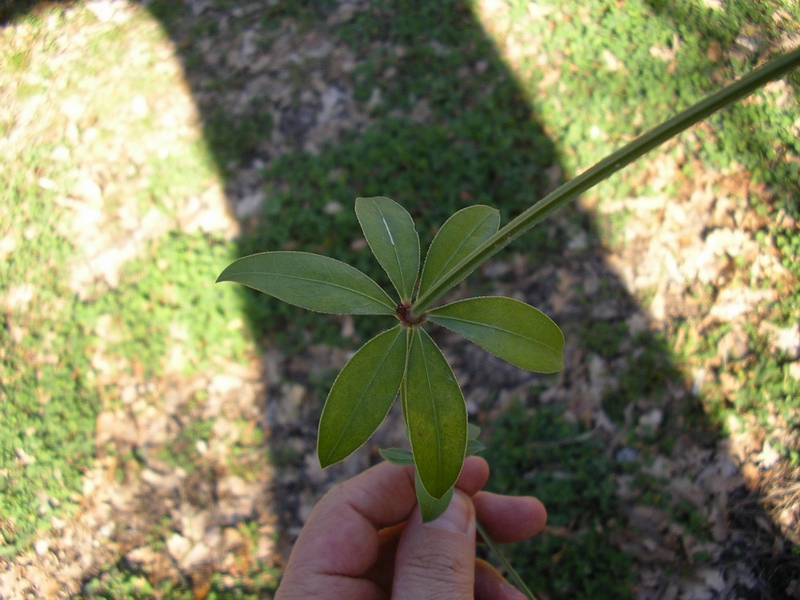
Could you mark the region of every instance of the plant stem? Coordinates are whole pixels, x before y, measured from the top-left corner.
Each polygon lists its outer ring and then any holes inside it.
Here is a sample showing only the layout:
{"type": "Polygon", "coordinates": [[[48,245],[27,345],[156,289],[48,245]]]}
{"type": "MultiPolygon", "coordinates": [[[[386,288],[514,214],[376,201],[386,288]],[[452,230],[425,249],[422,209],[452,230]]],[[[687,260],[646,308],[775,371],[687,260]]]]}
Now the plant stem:
{"type": "Polygon", "coordinates": [[[514,240],[527,232],[551,213],[653,149],[716,112],[750,94],[768,82],[779,78],[800,66],[800,48],[790,53],[774,59],[730,85],[700,101],[634,140],[546,196],[510,222],[461,261],[438,282],[419,297],[412,309],[415,316],[422,315],[432,304],[480,265],[514,240]]]}
{"type": "Polygon", "coordinates": [[[499,559],[501,561],[509,576],[520,590],[530,600],[536,600],[536,598],[521,578],[512,567],[491,539],[479,521],[476,521],[476,528],[486,544],[499,559]]]}

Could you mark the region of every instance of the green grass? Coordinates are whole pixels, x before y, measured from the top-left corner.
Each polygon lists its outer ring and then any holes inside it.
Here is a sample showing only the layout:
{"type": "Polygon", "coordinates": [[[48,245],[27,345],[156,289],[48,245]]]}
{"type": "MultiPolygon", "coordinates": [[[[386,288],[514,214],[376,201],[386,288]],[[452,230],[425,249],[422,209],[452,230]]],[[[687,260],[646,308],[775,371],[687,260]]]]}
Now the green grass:
{"type": "MultiPolygon", "coordinates": [[[[69,277],[66,266],[77,254],[71,243],[58,233],[58,221],[67,218],[47,193],[26,182],[21,174],[5,196],[12,202],[5,209],[19,230],[31,234],[18,236],[17,247],[0,272],[0,284],[5,291],[35,284],[31,307],[6,314],[8,326],[0,330],[3,351],[0,365],[3,396],[8,400],[0,404],[5,435],[0,436],[0,454],[3,470],[0,512],[2,516],[3,554],[14,554],[38,532],[48,527],[52,517],[72,510],[81,488],[81,474],[91,463],[94,452],[93,434],[96,414],[113,390],[96,385],[97,371],[90,361],[99,347],[109,359],[121,358],[128,374],[138,373],[148,378],[163,375],[169,345],[177,343],[188,348],[184,353],[184,373],[206,370],[223,358],[242,361],[249,341],[241,325],[239,292],[231,287],[212,285],[220,266],[233,258],[232,245],[203,236],[175,234],[152,246],[147,254],[127,266],[121,286],[91,302],[81,302],[65,284],[69,277]],[[99,318],[111,314],[115,333],[112,340],[100,340],[95,332],[99,318]]],[[[178,465],[194,446],[177,444],[173,451],[178,465]]]]}
{"type": "Polygon", "coordinates": [[[242,576],[225,578],[217,573],[211,574],[208,580],[194,586],[185,581],[181,583],[169,581],[153,584],[144,576],[133,573],[123,564],[108,565],[102,573],[90,579],[86,584],[78,597],[87,600],[115,600],[121,598],[128,600],[142,600],[158,597],[179,600],[192,600],[200,595],[209,600],[260,600],[266,598],[271,598],[277,587],[280,575],[279,571],[273,567],[255,562],[249,564],[244,560],[242,566],[247,572],[242,576]]]}
{"type": "Polygon", "coordinates": [[[622,511],[615,492],[614,462],[605,455],[600,438],[570,441],[584,433],[580,427],[565,421],[559,408],[528,409],[519,403],[513,405],[490,426],[494,434],[484,455],[492,467],[489,489],[496,492],[537,496],[546,502],[550,530],[529,541],[502,547],[510,563],[535,593],[560,598],[591,597],[632,598],[631,559],[615,547],[611,537],[622,528],[622,511]]]}
{"type": "Polygon", "coordinates": [[[74,256],[75,249],[59,232],[59,221],[65,216],[55,202],[54,193],[40,189],[28,170],[40,159],[35,153],[20,157],[16,165],[2,164],[2,169],[7,175],[0,193],[5,199],[0,237],[13,241],[14,249],[2,262],[0,269],[0,289],[11,295],[30,286],[30,302],[8,309],[1,331],[0,390],[4,399],[0,406],[0,421],[4,423],[0,444],[0,514],[1,554],[10,555],[22,548],[40,528],[47,528],[53,514],[70,513],[77,505],[81,474],[91,463],[94,449],[91,436],[85,434],[94,429],[94,418],[99,405],[97,390],[87,385],[92,324],[83,314],[80,305],[65,288],[63,264],[74,256]]]}
{"type": "MultiPolygon", "coordinates": [[[[172,347],[179,346],[183,375],[209,371],[225,360],[243,361],[252,339],[241,318],[242,294],[233,288],[213,285],[220,268],[236,256],[232,244],[214,236],[174,231],[146,245],[145,252],[124,267],[116,289],[92,288],[83,299],[69,286],[73,267],[83,262],[81,240],[73,237],[71,203],[64,201],[75,185],[77,168],[87,168],[74,148],[65,160],[55,161],[49,157],[73,142],[63,136],[64,124],[57,110],[49,110],[46,95],[26,144],[0,154],[0,196],[0,237],[3,249],[0,274],[5,326],[0,329],[0,419],[0,555],[14,556],[49,529],[54,518],[66,519],[81,502],[82,476],[93,465],[95,421],[99,411],[119,404],[117,378],[127,375],[157,379],[164,374],[172,347]],[[121,365],[109,381],[102,362],[121,365]],[[101,323],[111,335],[97,333],[101,323]]],[[[143,189],[116,195],[107,181],[104,210],[111,215],[123,205],[130,210],[156,210],[164,220],[174,219],[176,199],[201,193],[214,176],[205,144],[184,142],[163,158],[143,166],[152,173],[143,189]]],[[[168,78],[143,71],[129,76],[123,84],[101,98],[80,96],[85,105],[82,124],[98,124],[97,135],[79,148],[89,153],[107,144],[119,122],[111,117],[111,104],[130,101],[130,94],[171,90],[168,78]]],[[[54,28],[91,24],[93,17],[77,11],[70,22],[59,7],[51,7],[52,20],[44,14],[26,17],[31,48],[27,50],[4,44],[1,63],[20,66],[8,76],[33,76],[21,70],[23,56],[31,68],[45,69],[48,52],[56,52],[54,28]]],[[[89,54],[79,64],[67,63],[74,71],[61,95],[81,95],[82,77],[104,77],[133,43],[126,31],[88,37],[89,54]]],[[[170,463],[192,465],[195,441],[206,436],[211,423],[199,421],[170,446],[170,463]]],[[[158,41],[153,23],[134,15],[128,25],[141,34],[140,40],[158,41]]],[[[133,145],[159,124],[146,120],[128,124],[133,145]]],[[[126,163],[110,176],[124,182],[126,163]]],[[[23,95],[12,99],[23,105],[29,98],[23,89],[23,95]]],[[[121,226],[111,218],[109,228],[121,226]]]]}
{"type": "Polygon", "coordinates": [[[204,136],[209,147],[213,149],[218,161],[229,170],[229,165],[239,165],[257,155],[259,145],[268,145],[270,135],[273,125],[271,115],[262,113],[255,110],[251,116],[238,117],[234,119],[220,111],[213,113],[207,118],[204,128],[204,136]]]}
{"type": "Polygon", "coordinates": [[[97,315],[112,314],[120,331],[114,340],[108,344],[108,351],[123,358],[131,365],[138,362],[148,377],[162,375],[169,345],[179,342],[186,347],[184,359],[186,373],[207,369],[223,359],[243,361],[247,347],[247,330],[241,326],[241,292],[229,286],[213,286],[219,266],[232,256],[233,248],[226,242],[203,235],[188,235],[175,232],[159,243],[152,244],[145,255],[127,265],[123,274],[123,284],[113,293],[102,296],[91,308],[97,315]]]}

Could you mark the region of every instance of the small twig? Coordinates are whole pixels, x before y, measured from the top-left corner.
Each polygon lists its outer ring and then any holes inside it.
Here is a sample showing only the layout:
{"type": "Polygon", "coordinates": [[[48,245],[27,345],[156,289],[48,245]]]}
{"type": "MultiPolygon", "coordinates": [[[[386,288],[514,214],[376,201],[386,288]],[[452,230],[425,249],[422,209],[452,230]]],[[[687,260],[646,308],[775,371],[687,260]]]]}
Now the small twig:
{"type": "Polygon", "coordinates": [[[800,492],[800,483],[795,483],[797,484],[790,485],[782,489],[773,490],[767,495],[762,497],[762,501],[765,501],[800,492]]]}

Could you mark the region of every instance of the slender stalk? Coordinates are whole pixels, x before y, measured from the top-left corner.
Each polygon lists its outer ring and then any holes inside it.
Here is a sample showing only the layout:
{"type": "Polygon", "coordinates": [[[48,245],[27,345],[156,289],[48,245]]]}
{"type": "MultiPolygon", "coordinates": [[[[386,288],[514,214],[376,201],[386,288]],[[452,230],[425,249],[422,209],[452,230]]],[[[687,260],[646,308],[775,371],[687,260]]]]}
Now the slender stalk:
{"type": "Polygon", "coordinates": [[[461,261],[438,282],[419,297],[411,310],[415,316],[420,316],[437,300],[484,262],[514,240],[527,232],[551,213],[653,149],[716,112],[750,94],[768,82],[779,78],[800,66],[800,47],[793,52],[774,59],[730,85],[700,101],[624,146],[581,174],[546,196],[510,222],[461,261]]]}
{"type": "Polygon", "coordinates": [[[512,567],[491,539],[479,521],[476,521],[476,529],[485,542],[502,563],[507,572],[508,576],[512,579],[521,592],[530,600],[536,600],[536,598],[521,578],[512,567]]]}

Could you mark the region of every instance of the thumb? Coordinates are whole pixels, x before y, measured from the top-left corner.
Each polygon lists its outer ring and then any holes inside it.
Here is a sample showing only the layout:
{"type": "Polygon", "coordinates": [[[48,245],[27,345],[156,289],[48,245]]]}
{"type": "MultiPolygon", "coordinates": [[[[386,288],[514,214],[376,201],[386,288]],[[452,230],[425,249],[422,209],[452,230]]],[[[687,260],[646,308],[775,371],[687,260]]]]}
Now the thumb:
{"type": "Polygon", "coordinates": [[[412,599],[462,600],[473,597],[475,569],[475,510],[470,498],[456,488],[448,508],[440,517],[428,523],[422,523],[419,508],[415,508],[401,537],[396,555],[392,594],[392,598],[412,599]]]}

